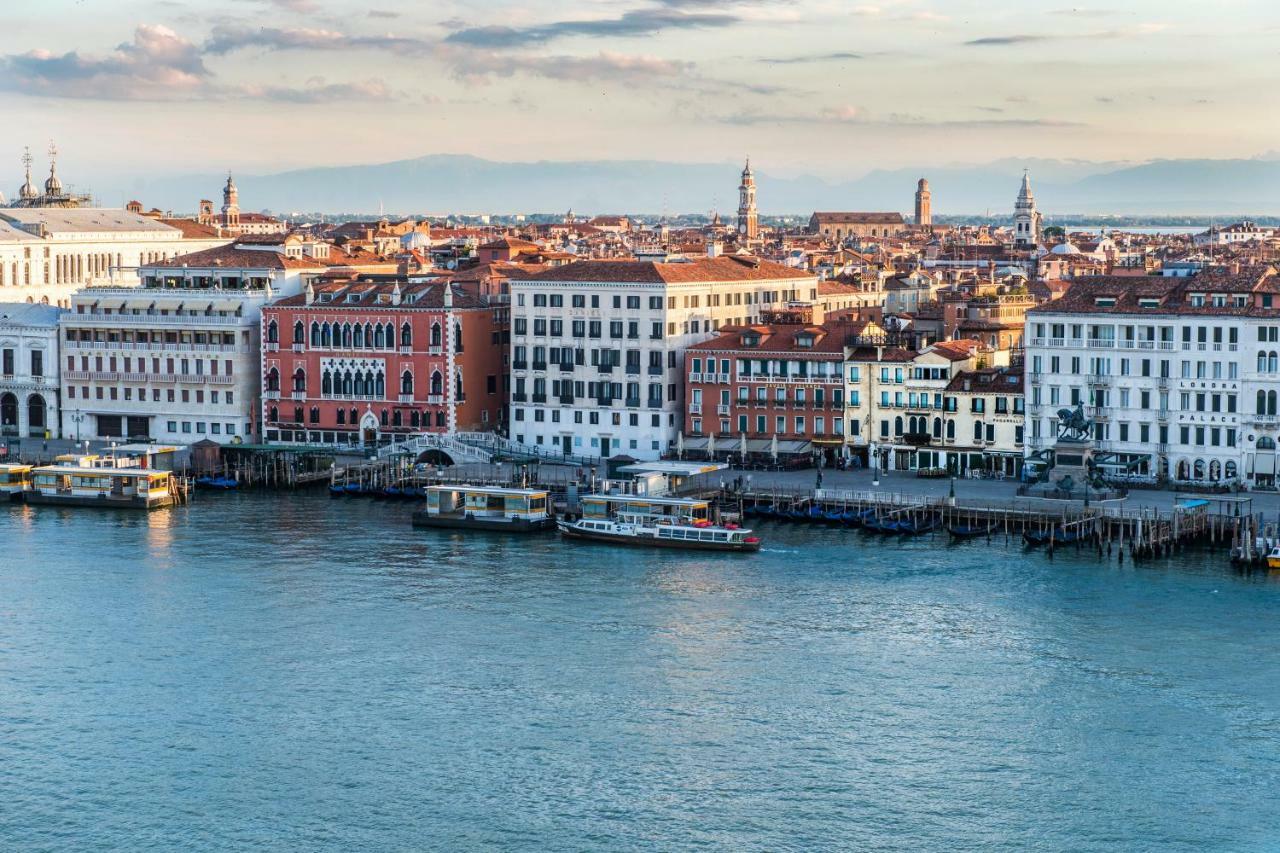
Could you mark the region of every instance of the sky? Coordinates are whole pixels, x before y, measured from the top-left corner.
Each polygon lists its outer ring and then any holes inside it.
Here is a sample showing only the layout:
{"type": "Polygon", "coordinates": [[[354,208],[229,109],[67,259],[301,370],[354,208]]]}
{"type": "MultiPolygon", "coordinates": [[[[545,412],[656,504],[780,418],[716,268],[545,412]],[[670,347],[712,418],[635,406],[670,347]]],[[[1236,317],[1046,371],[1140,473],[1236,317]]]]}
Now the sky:
{"type": "Polygon", "coordinates": [[[876,168],[972,163],[1023,157],[1136,162],[1161,158],[1274,156],[1280,136],[1280,2],[1236,0],[1225,15],[1218,4],[1183,0],[1113,0],[1076,6],[1068,0],[864,0],[478,0],[201,0],[8,0],[0,6],[0,159],[11,158],[15,174],[24,144],[43,162],[50,140],[57,140],[63,173],[265,172],[316,165],[382,162],[436,153],[471,154],[500,161],[653,159],[686,162],[740,162],[745,155],[773,174],[851,178],[876,168]]]}

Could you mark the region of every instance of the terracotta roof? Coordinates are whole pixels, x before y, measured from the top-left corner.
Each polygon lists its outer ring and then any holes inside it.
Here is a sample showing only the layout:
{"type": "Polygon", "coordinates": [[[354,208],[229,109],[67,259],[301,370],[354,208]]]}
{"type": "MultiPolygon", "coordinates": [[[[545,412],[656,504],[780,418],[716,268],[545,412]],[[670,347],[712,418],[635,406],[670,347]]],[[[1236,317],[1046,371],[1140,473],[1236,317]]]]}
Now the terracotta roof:
{"type": "Polygon", "coordinates": [[[946,389],[948,391],[964,393],[979,393],[1006,394],[1018,396],[1023,393],[1024,375],[1021,370],[1001,367],[959,372],[951,380],[946,389]],[[969,388],[964,387],[967,381],[969,388]]]}
{"type": "MultiPolygon", "coordinates": [[[[171,227],[179,229],[185,239],[217,239],[223,236],[216,227],[205,225],[190,219],[181,219],[159,218],[160,222],[171,227]]],[[[230,240],[230,237],[224,238],[230,240]]]]}
{"type": "Polygon", "coordinates": [[[723,326],[716,338],[688,347],[692,351],[713,351],[784,353],[799,355],[810,353],[821,356],[842,356],[848,337],[857,333],[851,324],[825,324],[816,326],[794,325],[723,326]],[[759,343],[755,346],[744,344],[743,339],[752,335],[759,336],[759,343]],[[804,337],[810,338],[813,342],[811,346],[803,346],[797,341],[804,337]]]}
{"type": "Polygon", "coordinates": [[[726,282],[762,280],[784,280],[813,279],[810,274],[771,262],[743,256],[722,256],[715,258],[701,258],[683,262],[664,263],[628,260],[601,260],[579,261],[545,271],[532,276],[527,280],[552,282],[651,283],[726,282]]]}
{"type": "Polygon", "coordinates": [[[1205,272],[1189,277],[1125,276],[1094,276],[1075,279],[1061,298],[1029,310],[1028,315],[1055,313],[1138,314],[1196,314],[1230,316],[1277,316],[1280,312],[1280,299],[1273,299],[1274,308],[1263,308],[1257,295],[1266,294],[1274,296],[1280,293],[1280,282],[1271,266],[1254,266],[1235,272],[1205,272]],[[1212,297],[1216,294],[1227,296],[1227,305],[1214,305],[1212,297]],[[1203,305],[1192,305],[1191,294],[1205,296],[1203,305]],[[1245,305],[1232,304],[1242,297],[1245,305]]]}
{"type": "Polygon", "coordinates": [[[814,212],[811,219],[821,224],[903,224],[904,220],[900,212],[814,212]]]}
{"type": "MultiPolygon", "coordinates": [[[[352,280],[319,283],[312,286],[314,298],[309,307],[318,311],[362,309],[392,310],[405,309],[439,309],[443,307],[444,287],[452,288],[452,307],[459,309],[489,308],[489,304],[459,286],[440,282],[409,282],[407,278],[391,277],[376,278],[360,277],[352,280]],[[397,286],[401,294],[401,305],[393,305],[390,301],[397,286]]],[[[303,292],[276,301],[270,306],[296,307],[306,305],[307,295],[303,292]]]]}

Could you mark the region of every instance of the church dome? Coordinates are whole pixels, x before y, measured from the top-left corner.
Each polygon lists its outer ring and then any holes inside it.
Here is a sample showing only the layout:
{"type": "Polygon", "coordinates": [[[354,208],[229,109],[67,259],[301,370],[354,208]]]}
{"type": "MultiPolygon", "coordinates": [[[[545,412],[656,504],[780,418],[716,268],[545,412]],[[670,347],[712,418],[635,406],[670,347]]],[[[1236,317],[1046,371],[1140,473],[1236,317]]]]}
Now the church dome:
{"type": "Polygon", "coordinates": [[[31,181],[30,174],[28,173],[25,182],[19,190],[19,198],[25,200],[34,199],[38,194],[31,181]]]}
{"type": "Polygon", "coordinates": [[[1050,250],[1051,254],[1060,256],[1075,255],[1081,254],[1080,250],[1072,243],[1068,239],[1063,242],[1055,245],[1050,250]]]}
{"type": "Polygon", "coordinates": [[[52,196],[61,195],[63,191],[63,185],[52,167],[49,175],[44,184],[45,194],[52,196]]]}

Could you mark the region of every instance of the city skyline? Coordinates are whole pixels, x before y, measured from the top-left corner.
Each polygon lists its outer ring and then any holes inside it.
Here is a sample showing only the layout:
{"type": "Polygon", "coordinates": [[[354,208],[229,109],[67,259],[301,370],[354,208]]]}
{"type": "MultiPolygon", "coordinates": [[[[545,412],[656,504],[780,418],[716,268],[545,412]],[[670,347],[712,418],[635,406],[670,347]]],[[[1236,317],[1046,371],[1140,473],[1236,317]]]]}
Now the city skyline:
{"type": "Polygon", "coordinates": [[[181,2],[141,3],[86,4],[57,0],[39,5],[23,2],[2,13],[0,113],[30,133],[14,147],[56,137],[85,174],[113,169],[154,174],[184,173],[196,161],[253,171],[388,161],[437,153],[467,153],[508,162],[553,159],[613,160],[652,157],[688,162],[730,161],[747,152],[777,175],[823,174],[846,179],[870,170],[1031,157],[1137,162],[1163,158],[1246,158],[1273,154],[1278,121],[1256,69],[1271,53],[1264,5],[1224,18],[1208,8],[1133,2],[1112,10],[1041,1],[992,10],[973,3],[890,2],[856,5],[821,2],[593,2],[569,13],[550,3],[486,5],[483,12],[454,1],[420,9],[393,2],[355,11],[331,0],[231,0],[206,9],[181,2]]]}

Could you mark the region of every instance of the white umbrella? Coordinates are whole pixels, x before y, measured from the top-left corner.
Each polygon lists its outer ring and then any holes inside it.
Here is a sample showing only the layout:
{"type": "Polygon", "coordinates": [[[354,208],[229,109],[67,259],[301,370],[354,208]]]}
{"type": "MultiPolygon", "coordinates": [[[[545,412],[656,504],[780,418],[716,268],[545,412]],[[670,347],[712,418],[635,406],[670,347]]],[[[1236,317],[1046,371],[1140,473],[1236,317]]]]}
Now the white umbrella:
{"type": "Polygon", "coordinates": [[[774,433],[771,439],[770,451],[774,462],[776,462],[779,455],[777,434],[774,433]]]}
{"type": "Polygon", "coordinates": [[[747,437],[745,432],[740,433],[740,455],[743,462],[745,463],[747,450],[747,437]]]}
{"type": "Polygon", "coordinates": [[[684,449],[683,434],[682,430],[677,432],[676,443],[677,458],[683,458],[684,449]]]}
{"type": "Polygon", "coordinates": [[[707,454],[709,459],[714,459],[715,445],[715,432],[708,432],[707,454]]]}

